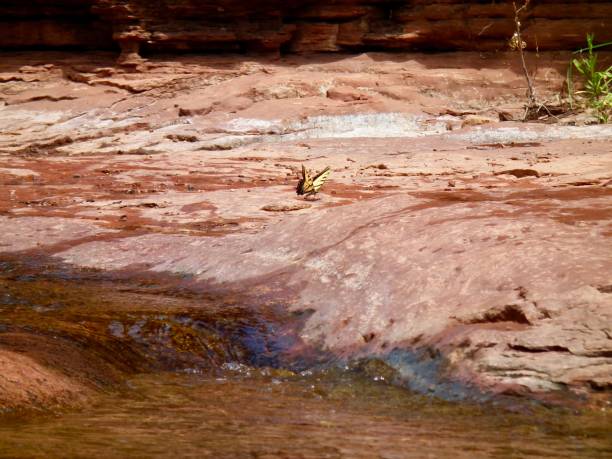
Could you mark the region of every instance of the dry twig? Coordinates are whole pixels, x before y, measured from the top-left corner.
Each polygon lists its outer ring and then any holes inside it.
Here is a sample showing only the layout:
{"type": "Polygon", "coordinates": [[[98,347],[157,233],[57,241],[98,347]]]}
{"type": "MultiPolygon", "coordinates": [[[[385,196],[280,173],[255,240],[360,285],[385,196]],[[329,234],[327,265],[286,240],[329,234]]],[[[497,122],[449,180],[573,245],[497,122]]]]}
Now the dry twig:
{"type": "Polygon", "coordinates": [[[520,55],[523,71],[528,87],[527,97],[528,101],[524,117],[525,120],[533,110],[538,108],[536,93],[530,76],[526,64],[523,50],[526,45],[522,40],[521,29],[520,14],[530,5],[530,0],[525,0],[522,6],[518,8],[517,7],[515,2],[513,2],[514,12],[515,32],[513,40],[516,44],[516,48],[520,55]]]}

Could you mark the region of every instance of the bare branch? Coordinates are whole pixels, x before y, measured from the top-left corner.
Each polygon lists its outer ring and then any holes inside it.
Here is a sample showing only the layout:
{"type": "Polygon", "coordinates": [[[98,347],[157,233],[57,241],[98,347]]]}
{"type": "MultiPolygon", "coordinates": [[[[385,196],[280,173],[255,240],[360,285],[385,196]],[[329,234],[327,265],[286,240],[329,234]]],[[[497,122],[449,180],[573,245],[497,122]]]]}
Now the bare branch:
{"type": "Polygon", "coordinates": [[[535,90],[526,65],[523,49],[523,42],[521,34],[521,29],[520,14],[527,8],[530,3],[530,0],[525,0],[521,7],[517,8],[516,4],[513,0],[515,29],[515,36],[518,44],[517,49],[520,55],[523,71],[528,87],[528,94],[527,92],[528,103],[524,118],[526,118],[530,110],[538,106],[535,90]]]}

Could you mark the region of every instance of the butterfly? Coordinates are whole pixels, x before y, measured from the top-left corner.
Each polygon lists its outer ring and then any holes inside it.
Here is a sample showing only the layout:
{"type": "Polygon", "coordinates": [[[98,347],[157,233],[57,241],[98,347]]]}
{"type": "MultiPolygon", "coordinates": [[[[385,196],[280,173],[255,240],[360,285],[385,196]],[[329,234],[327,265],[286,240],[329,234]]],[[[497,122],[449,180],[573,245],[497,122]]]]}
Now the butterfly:
{"type": "Polygon", "coordinates": [[[315,196],[330,175],[331,171],[329,166],[322,170],[312,177],[310,171],[307,171],[304,165],[302,165],[302,177],[298,176],[299,180],[296,190],[297,195],[305,195],[305,199],[309,196],[315,196]]]}

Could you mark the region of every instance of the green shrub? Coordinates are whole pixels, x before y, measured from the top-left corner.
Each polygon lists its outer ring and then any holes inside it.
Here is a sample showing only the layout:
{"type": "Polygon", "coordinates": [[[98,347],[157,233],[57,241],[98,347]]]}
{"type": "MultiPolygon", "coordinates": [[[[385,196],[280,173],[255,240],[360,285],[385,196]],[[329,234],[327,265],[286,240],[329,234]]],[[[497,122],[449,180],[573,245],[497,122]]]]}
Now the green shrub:
{"type": "Polygon", "coordinates": [[[594,35],[588,33],[587,38],[587,48],[576,51],[576,53],[580,53],[580,57],[572,59],[568,72],[568,92],[570,96],[570,102],[573,103],[573,96],[577,95],[584,98],[585,105],[593,109],[600,123],[608,123],[612,114],[612,93],[610,92],[612,84],[612,65],[603,70],[597,70],[597,65],[598,55],[592,50],[602,47],[612,45],[612,42],[594,45],[594,35]],[[574,67],[584,80],[584,91],[574,91],[573,84],[572,70],[574,67]],[[587,51],[586,55],[583,53],[587,51]]]}

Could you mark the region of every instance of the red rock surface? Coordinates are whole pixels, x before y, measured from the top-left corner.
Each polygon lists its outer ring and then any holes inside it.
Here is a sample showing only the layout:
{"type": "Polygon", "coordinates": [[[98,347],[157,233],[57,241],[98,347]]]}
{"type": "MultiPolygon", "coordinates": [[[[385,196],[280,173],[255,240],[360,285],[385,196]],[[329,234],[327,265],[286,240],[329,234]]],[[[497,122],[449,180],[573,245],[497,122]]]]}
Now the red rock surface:
{"type": "Polygon", "coordinates": [[[0,405],[4,410],[24,408],[24,406],[49,407],[76,405],[84,401],[90,390],[73,379],[20,353],[12,352],[0,349],[0,405]]]}
{"type": "MultiPolygon", "coordinates": [[[[146,51],[172,50],[177,51],[241,51],[328,52],[354,50],[505,50],[514,30],[512,3],[507,1],[494,2],[450,0],[400,2],[390,2],[375,0],[338,0],[331,2],[316,0],[261,0],[250,2],[236,1],[180,0],[153,2],[146,0],[57,0],[41,2],[22,2],[7,0],[0,5],[3,33],[0,39],[0,47],[50,47],[67,46],[109,48],[118,43],[127,55],[141,46],[146,51]]],[[[552,1],[533,1],[522,17],[525,39],[530,50],[546,50],[575,49],[584,45],[586,33],[595,33],[599,42],[612,40],[612,3],[608,1],[586,1],[578,0],[552,1]]]]}
{"type": "MultiPolygon", "coordinates": [[[[380,356],[398,369],[415,389],[436,391],[415,366],[396,356],[401,350],[421,364],[432,361],[439,365],[437,380],[459,381],[493,393],[516,393],[545,398],[552,393],[608,396],[611,382],[612,163],[611,126],[574,126],[576,121],[547,125],[497,121],[521,112],[525,89],[514,54],[367,54],[269,60],[220,56],[155,59],[139,64],[137,71],[115,66],[113,53],[84,56],[43,53],[12,53],[0,63],[0,213],[0,251],[7,257],[51,256],[55,262],[110,271],[125,270],[151,276],[161,273],[189,275],[212,290],[248,293],[257,301],[280,303],[307,318],[300,335],[305,342],[342,357],[380,356]],[[295,172],[302,163],[315,170],[330,165],[333,172],[318,200],[306,203],[295,195],[295,172]]],[[[543,98],[562,88],[568,55],[540,54],[534,81],[543,98]]],[[[9,364],[24,368],[32,364],[22,359],[9,364]]],[[[58,391],[72,390],[58,381],[58,391]]],[[[4,366],[12,354],[2,353],[4,366]]]]}

